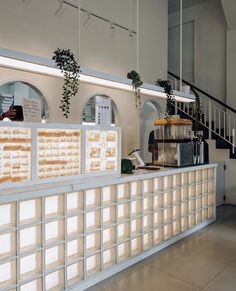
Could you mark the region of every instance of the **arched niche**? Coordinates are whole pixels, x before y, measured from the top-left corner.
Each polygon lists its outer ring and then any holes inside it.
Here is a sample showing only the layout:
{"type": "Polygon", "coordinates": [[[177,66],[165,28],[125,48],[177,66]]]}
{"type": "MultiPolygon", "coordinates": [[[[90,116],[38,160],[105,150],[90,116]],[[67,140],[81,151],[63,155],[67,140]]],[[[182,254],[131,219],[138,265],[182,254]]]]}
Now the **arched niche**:
{"type": "Polygon", "coordinates": [[[44,120],[48,120],[49,118],[49,109],[47,101],[45,97],[39,89],[35,86],[26,81],[18,80],[12,80],[14,81],[9,81],[4,83],[0,85],[0,112],[4,112],[7,111],[12,104],[17,105],[22,105],[23,101],[23,98],[36,99],[40,101],[41,109],[41,119],[44,120]]]}
{"type": "Polygon", "coordinates": [[[112,109],[112,118],[111,125],[114,125],[119,126],[120,124],[120,119],[118,110],[116,105],[114,101],[109,96],[101,94],[96,94],[88,99],[88,100],[84,106],[82,114],[82,124],[89,125],[95,125],[95,118],[96,112],[95,114],[96,102],[96,97],[99,96],[111,99],[112,109]]]}
{"type": "Polygon", "coordinates": [[[162,110],[159,104],[155,101],[149,100],[144,103],[141,109],[139,116],[139,129],[140,155],[146,164],[152,161],[152,155],[148,150],[148,145],[149,135],[154,128],[154,120],[161,117],[162,113],[162,110]]]}

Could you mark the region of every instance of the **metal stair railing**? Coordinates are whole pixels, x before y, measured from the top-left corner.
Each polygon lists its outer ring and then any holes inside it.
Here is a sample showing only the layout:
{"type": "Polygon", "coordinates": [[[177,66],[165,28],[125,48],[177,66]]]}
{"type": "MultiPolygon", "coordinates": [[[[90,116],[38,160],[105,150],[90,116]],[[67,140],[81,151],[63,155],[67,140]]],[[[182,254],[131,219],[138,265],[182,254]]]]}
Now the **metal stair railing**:
{"type": "MultiPolygon", "coordinates": [[[[199,123],[209,130],[209,139],[213,138],[212,137],[212,133],[218,136],[232,146],[232,150],[233,154],[235,153],[236,141],[235,135],[236,123],[236,110],[211,95],[185,80],[182,80],[182,83],[190,87],[190,90],[194,93],[199,95],[200,99],[201,108],[202,114],[199,123]]],[[[193,119],[195,119],[194,113],[192,109],[192,102],[188,103],[178,102],[176,103],[177,109],[193,119]]],[[[179,82],[180,78],[176,75],[168,71],[168,78],[171,84],[173,89],[179,90],[179,82]]]]}

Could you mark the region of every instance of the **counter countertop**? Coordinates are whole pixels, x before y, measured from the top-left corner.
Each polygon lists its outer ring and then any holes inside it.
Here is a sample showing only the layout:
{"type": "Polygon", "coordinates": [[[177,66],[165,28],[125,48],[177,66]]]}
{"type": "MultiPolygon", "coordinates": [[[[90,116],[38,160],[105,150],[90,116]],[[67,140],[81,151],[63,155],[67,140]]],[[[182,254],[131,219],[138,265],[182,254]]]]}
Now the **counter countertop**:
{"type": "Polygon", "coordinates": [[[181,173],[187,172],[200,169],[206,169],[214,167],[217,167],[217,164],[207,164],[205,165],[201,165],[186,167],[179,168],[175,168],[165,167],[158,170],[137,170],[132,174],[126,174],[107,176],[101,176],[69,180],[67,181],[52,182],[39,184],[35,185],[25,186],[11,187],[0,190],[0,201],[6,201],[7,197],[11,196],[11,200],[14,195],[16,200],[21,200],[23,196],[27,197],[27,193],[35,192],[35,196],[40,195],[47,189],[51,189],[50,193],[54,193],[71,192],[86,189],[100,187],[108,185],[112,185],[140,180],[148,179],[152,178],[181,173]]]}

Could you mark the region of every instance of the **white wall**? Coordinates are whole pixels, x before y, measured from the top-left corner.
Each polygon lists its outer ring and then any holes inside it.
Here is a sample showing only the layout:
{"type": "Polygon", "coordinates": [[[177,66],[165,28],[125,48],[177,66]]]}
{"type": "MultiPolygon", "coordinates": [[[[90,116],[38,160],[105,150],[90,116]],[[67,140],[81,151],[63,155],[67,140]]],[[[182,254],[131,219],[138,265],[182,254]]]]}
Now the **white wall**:
{"type": "MultiPolygon", "coordinates": [[[[221,100],[225,100],[226,92],[226,24],[220,0],[208,0],[184,10],[183,13],[183,22],[194,21],[195,27],[195,52],[194,69],[195,75],[194,77],[196,86],[221,100]]],[[[179,13],[170,15],[169,20],[169,28],[179,24],[179,13]]]]}
{"type": "MultiPolygon", "coordinates": [[[[70,48],[76,54],[78,50],[78,17],[76,9],[67,7],[60,17],[56,17],[54,13],[58,7],[58,0],[32,0],[27,6],[18,0],[1,0],[0,7],[0,32],[1,46],[12,49],[47,57],[52,57],[53,51],[57,48],[70,48]]],[[[105,94],[111,97],[117,105],[120,115],[123,134],[123,155],[139,145],[138,117],[139,112],[135,111],[135,98],[133,94],[117,90],[109,89],[91,85],[81,84],[79,95],[74,98],[71,103],[71,113],[68,120],[64,119],[59,108],[61,95],[62,80],[20,71],[0,68],[0,82],[16,79],[28,81],[40,89],[48,101],[50,113],[50,122],[58,122],[81,123],[82,109],[87,100],[94,94],[105,94]]],[[[113,34],[108,23],[95,19],[89,27],[81,26],[80,65],[118,75],[126,76],[127,72],[136,68],[136,37],[129,37],[128,32],[116,28],[113,34]]],[[[166,78],[167,66],[167,0],[140,0],[140,73],[144,81],[151,83],[159,77],[166,78]]],[[[129,1],[123,0],[82,0],[82,7],[90,10],[125,26],[129,26],[129,1]]],[[[135,10],[135,1],[133,1],[132,24],[136,31],[135,10]]],[[[86,20],[86,15],[82,14],[81,24],[86,20]]],[[[142,102],[153,99],[144,96],[142,102]]],[[[165,102],[162,99],[159,103],[163,106],[165,102]]]]}

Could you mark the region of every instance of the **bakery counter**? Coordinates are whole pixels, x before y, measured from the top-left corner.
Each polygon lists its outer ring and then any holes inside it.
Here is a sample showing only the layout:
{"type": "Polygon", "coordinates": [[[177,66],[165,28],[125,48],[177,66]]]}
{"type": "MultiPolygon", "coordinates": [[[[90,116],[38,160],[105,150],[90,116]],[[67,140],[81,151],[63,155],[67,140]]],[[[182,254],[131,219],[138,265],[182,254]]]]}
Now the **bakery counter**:
{"type": "Polygon", "coordinates": [[[180,239],[187,236],[215,220],[215,202],[216,164],[183,168],[163,168],[158,171],[150,171],[140,170],[131,175],[91,177],[33,185],[27,185],[15,188],[0,190],[0,290],[57,290],[68,289],[83,290],[164,248],[180,239]]]}

